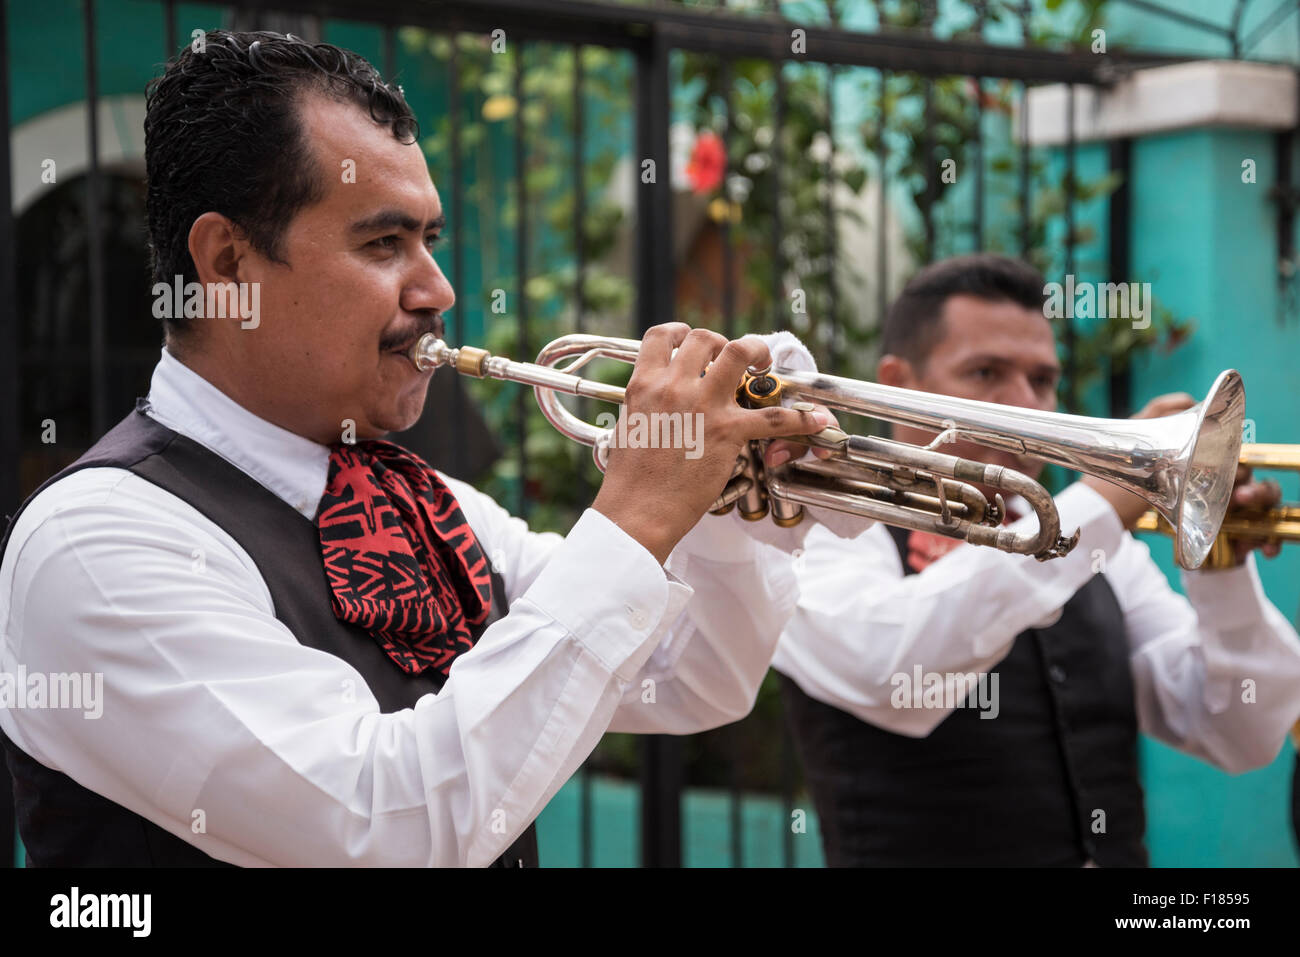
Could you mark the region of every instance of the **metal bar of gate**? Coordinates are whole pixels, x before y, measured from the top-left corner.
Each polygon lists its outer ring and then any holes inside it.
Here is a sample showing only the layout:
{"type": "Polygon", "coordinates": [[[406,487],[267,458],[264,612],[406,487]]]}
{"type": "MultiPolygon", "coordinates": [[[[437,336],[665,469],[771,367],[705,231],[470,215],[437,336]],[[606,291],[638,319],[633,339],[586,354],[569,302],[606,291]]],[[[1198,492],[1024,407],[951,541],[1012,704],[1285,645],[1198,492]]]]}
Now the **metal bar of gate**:
{"type": "Polygon", "coordinates": [[[935,259],[935,235],[934,208],[937,196],[938,172],[935,167],[934,98],[933,81],[927,78],[924,83],[923,106],[923,165],[925,181],[922,203],[922,210],[924,230],[924,257],[927,264],[935,259]]]}
{"type": "Polygon", "coordinates": [[[744,866],[743,838],[743,787],[739,765],[735,755],[734,739],[738,736],[732,727],[725,732],[725,740],[732,746],[728,748],[728,786],[729,828],[731,868],[740,868],[744,866]]]}
{"type": "MultiPolygon", "coordinates": [[[[1031,250],[1031,223],[1030,170],[1031,156],[1029,140],[1030,125],[1029,121],[1028,98],[1029,86],[1027,78],[1020,83],[1020,102],[1021,128],[1020,173],[1020,247],[1021,258],[1028,261],[1031,250]]],[[[1029,24],[1030,6],[1026,3],[1019,8],[1019,14],[1022,40],[1027,40],[1030,34],[1029,24]]]]}
{"type": "MultiPolygon", "coordinates": [[[[525,134],[523,75],[524,44],[516,42],[514,49],[514,70],[513,83],[515,102],[514,147],[515,153],[516,203],[516,310],[518,334],[516,352],[524,362],[530,357],[528,327],[529,306],[527,294],[528,242],[528,195],[526,179],[525,134]]],[[[517,389],[514,396],[517,433],[518,478],[516,515],[526,519],[530,503],[526,491],[528,459],[526,449],[527,427],[527,389],[517,389]]]]}
{"type": "MultiPolygon", "coordinates": [[[[643,336],[650,326],[673,320],[674,276],[671,215],[671,187],[669,141],[670,99],[669,46],[657,29],[653,29],[646,43],[636,51],[636,86],[637,100],[636,147],[638,183],[636,189],[637,272],[637,337],[643,336]],[[654,161],[649,170],[642,164],[646,160],[654,161]]],[[[641,739],[641,853],[643,867],[677,867],[681,861],[680,799],[683,785],[681,740],[675,736],[653,735],[641,739]]]]}
{"type": "MultiPolygon", "coordinates": [[[[1119,173],[1121,179],[1116,189],[1108,199],[1108,274],[1111,282],[1127,282],[1129,278],[1131,248],[1129,231],[1131,210],[1131,139],[1112,140],[1107,148],[1110,171],[1119,173]]],[[[1131,413],[1131,371],[1127,368],[1117,373],[1112,370],[1109,377],[1109,416],[1114,417],[1128,417],[1131,413]]]]}
{"type": "Polygon", "coordinates": [[[835,208],[835,138],[834,133],[836,68],[832,65],[827,67],[826,111],[827,115],[827,134],[830,144],[824,171],[826,187],[825,207],[827,246],[827,277],[830,329],[829,334],[828,371],[833,374],[840,373],[840,333],[839,300],[836,282],[837,238],[837,222],[835,208]]]}
{"type": "Polygon", "coordinates": [[[674,265],[672,254],[672,220],[669,139],[669,47],[657,30],[636,57],[637,121],[636,126],[637,171],[639,178],[636,195],[637,261],[637,336],[642,336],[653,325],[671,320],[673,316],[674,265]],[[643,166],[645,159],[654,162],[649,171],[643,166]],[[653,174],[647,183],[647,171],[653,174]]]}
{"type": "MultiPolygon", "coordinates": [[[[731,223],[731,201],[727,183],[732,170],[732,143],[734,131],[733,74],[731,61],[725,57],[720,60],[718,73],[724,108],[724,131],[723,136],[725,163],[723,194],[727,203],[725,216],[720,223],[720,238],[722,246],[722,275],[721,280],[723,335],[729,339],[735,338],[735,298],[734,253],[731,223]]],[[[732,867],[743,867],[743,789],[734,747],[728,747],[728,795],[730,862],[732,867]]],[[[724,740],[730,745],[735,736],[734,732],[726,732],[724,740]]]]}
{"type": "Polygon", "coordinates": [[[164,25],[165,59],[169,59],[177,53],[176,45],[177,41],[175,7],[175,0],[164,0],[164,25]]]}
{"type": "Polygon", "coordinates": [[[722,263],[722,309],[723,335],[728,339],[735,339],[735,263],[731,217],[732,208],[729,187],[729,180],[732,170],[732,143],[734,132],[733,99],[732,92],[733,79],[731,61],[725,58],[721,62],[719,72],[719,84],[723,94],[725,121],[723,138],[725,162],[723,193],[726,203],[726,215],[721,223],[722,263]]]}
{"type": "Polygon", "coordinates": [[[877,224],[876,228],[877,242],[877,313],[878,329],[883,326],[889,303],[888,290],[888,247],[887,232],[888,218],[887,185],[888,145],[886,139],[886,131],[889,117],[887,96],[889,71],[880,70],[880,100],[876,150],[878,171],[877,224]]]}
{"type": "MultiPolygon", "coordinates": [[[[459,296],[466,297],[464,267],[464,238],[467,230],[464,214],[464,183],[461,148],[461,90],[459,48],[459,35],[451,32],[448,66],[448,99],[451,194],[452,275],[453,286],[459,296]]],[[[469,480],[465,430],[457,429],[453,442],[451,472],[459,477],[469,480]]],[[[464,422],[466,413],[465,384],[458,375],[453,381],[452,402],[453,421],[464,422]]],[[[461,319],[465,309],[463,297],[460,310],[454,307],[445,331],[452,343],[460,344],[465,341],[465,327],[461,319]]]]}
{"type": "MultiPolygon", "coordinates": [[[[574,332],[583,333],[585,325],[585,285],[586,263],[585,232],[586,213],[585,142],[585,74],[581,44],[573,44],[573,76],[572,95],[573,124],[572,139],[574,206],[574,234],[575,280],[573,298],[575,311],[574,332]]],[[[593,867],[594,821],[594,798],[590,758],[580,777],[580,815],[579,854],[581,867],[593,867]]],[[[586,503],[591,493],[586,470],[587,448],[581,445],[574,450],[577,457],[575,472],[579,503],[586,503]]],[[[586,408],[580,408],[580,414],[586,419],[586,408]]]]}
{"type": "MultiPolygon", "coordinates": [[[[770,240],[772,283],[772,306],[769,332],[784,328],[789,323],[786,308],[784,282],[784,265],[781,244],[783,229],[782,210],[783,135],[786,94],[783,68],[784,61],[779,54],[770,60],[774,75],[773,135],[771,143],[772,229],[770,240]]],[[[771,11],[775,16],[780,17],[780,0],[770,0],[771,11]]]]}
{"type": "Polygon", "coordinates": [[[771,147],[772,219],[771,249],[773,305],[771,331],[779,330],[786,325],[788,315],[784,284],[785,265],[781,245],[783,231],[782,202],[783,135],[786,93],[783,70],[783,61],[773,61],[775,85],[773,136],[771,147]]]}
{"type": "MultiPolygon", "coordinates": [[[[984,114],[983,102],[984,78],[978,74],[973,77],[975,92],[975,116],[972,140],[972,164],[974,168],[974,219],[973,230],[974,248],[976,252],[983,252],[985,239],[984,220],[985,216],[984,147],[983,136],[984,114]]],[[[987,6],[980,2],[977,6],[976,32],[982,41],[987,21],[987,6]]]]}
{"type": "MultiPolygon", "coordinates": [[[[1066,117],[1067,135],[1065,147],[1064,202],[1065,246],[1065,272],[1067,276],[1072,275],[1075,269],[1075,209],[1076,143],[1074,125],[1074,85],[1067,85],[1066,117]]],[[[1077,380],[1079,368],[1076,352],[1076,329],[1072,316],[1073,310],[1065,309],[1063,320],[1063,327],[1065,354],[1065,370],[1067,386],[1066,406],[1069,412],[1079,412],[1078,405],[1080,390],[1077,380]]]]}
{"type": "MultiPolygon", "coordinates": [[[[10,137],[10,106],[7,4],[0,0],[0,130],[4,130],[4,140],[0,147],[0,513],[8,525],[8,517],[16,511],[20,496],[19,477],[20,461],[18,327],[17,312],[15,219],[12,208],[10,137]]],[[[15,811],[10,777],[4,763],[0,761],[0,866],[9,867],[15,862],[17,840],[15,811]]]]}
{"type": "Polygon", "coordinates": [[[83,0],[84,57],[86,77],[87,170],[85,180],[85,209],[89,263],[88,301],[92,436],[102,436],[108,429],[107,366],[104,302],[105,291],[100,202],[100,173],[98,151],[98,84],[94,26],[94,0],[83,0]]]}
{"type": "Polygon", "coordinates": [[[584,148],[585,134],[585,113],[584,109],[585,75],[581,45],[575,44],[573,48],[573,79],[572,90],[573,130],[572,152],[573,158],[574,222],[574,233],[575,283],[574,288],[575,332],[583,333],[585,321],[585,288],[586,266],[585,231],[586,205],[585,156],[584,148]]]}
{"type": "Polygon", "coordinates": [[[1030,202],[1031,155],[1029,141],[1029,120],[1027,98],[1028,86],[1022,82],[1020,90],[1021,94],[1020,104],[1021,130],[1019,177],[1020,253],[1022,259],[1028,260],[1031,252],[1031,213],[1030,202]]]}
{"type": "Polygon", "coordinates": [[[985,191],[983,129],[984,115],[982,99],[983,91],[983,78],[978,76],[974,78],[975,88],[975,113],[971,146],[971,174],[974,178],[973,201],[973,231],[974,251],[984,252],[985,232],[984,228],[985,208],[985,191]]]}
{"type": "Polygon", "coordinates": [[[396,61],[395,29],[391,23],[386,23],[382,30],[382,71],[384,81],[390,84],[394,83],[397,68],[396,61]]]}

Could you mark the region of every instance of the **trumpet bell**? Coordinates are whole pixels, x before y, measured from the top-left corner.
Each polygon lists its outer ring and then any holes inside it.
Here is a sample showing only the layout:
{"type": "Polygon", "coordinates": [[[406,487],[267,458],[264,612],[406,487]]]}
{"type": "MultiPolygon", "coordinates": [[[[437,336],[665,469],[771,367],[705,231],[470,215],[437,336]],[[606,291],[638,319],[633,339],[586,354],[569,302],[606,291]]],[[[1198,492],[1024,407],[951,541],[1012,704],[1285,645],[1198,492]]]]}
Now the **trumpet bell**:
{"type": "Polygon", "coordinates": [[[1200,568],[1209,554],[1229,506],[1242,442],[1245,411],[1244,385],[1238,372],[1228,370],[1219,375],[1204,401],[1186,415],[1196,414],[1189,440],[1169,472],[1172,502],[1167,509],[1161,507],[1164,502],[1151,502],[1163,514],[1174,528],[1176,561],[1184,568],[1200,568]]]}

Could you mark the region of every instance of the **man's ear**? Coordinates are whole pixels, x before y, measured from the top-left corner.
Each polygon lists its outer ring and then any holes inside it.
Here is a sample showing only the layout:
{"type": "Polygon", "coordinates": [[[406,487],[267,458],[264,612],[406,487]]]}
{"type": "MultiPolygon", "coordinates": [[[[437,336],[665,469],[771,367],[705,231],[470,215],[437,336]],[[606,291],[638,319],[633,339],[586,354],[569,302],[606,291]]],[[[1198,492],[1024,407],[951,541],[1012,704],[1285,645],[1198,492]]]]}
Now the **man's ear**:
{"type": "Polygon", "coordinates": [[[877,383],[902,388],[915,388],[916,379],[915,372],[909,360],[893,354],[886,354],[879,359],[877,367],[877,383]]]}
{"type": "Polygon", "coordinates": [[[238,282],[240,261],[247,253],[249,245],[242,231],[231,220],[217,212],[209,211],[198,217],[192,225],[188,237],[188,248],[195,265],[200,284],[238,282]]]}

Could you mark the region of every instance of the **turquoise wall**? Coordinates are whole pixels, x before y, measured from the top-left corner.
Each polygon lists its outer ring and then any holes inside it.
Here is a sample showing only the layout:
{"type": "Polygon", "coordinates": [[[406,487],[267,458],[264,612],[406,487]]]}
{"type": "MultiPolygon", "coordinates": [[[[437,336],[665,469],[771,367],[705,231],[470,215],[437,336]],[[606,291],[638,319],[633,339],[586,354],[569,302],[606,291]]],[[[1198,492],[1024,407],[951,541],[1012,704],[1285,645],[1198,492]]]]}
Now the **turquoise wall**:
{"type": "MultiPolygon", "coordinates": [[[[1153,283],[1153,292],[1179,315],[1195,317],[1198,331],[1172,355],[1143,355],[1133,378],[1135,404],[1167,391],[1203,392],[1222,368],[1238,368],[1246,383],[1247,417],[1254,422],[1256,442],[1299,442],[1296,361],[1300,354],[1300,313],[1295,304],[1281,311],[1276,262],[1276,208],[1267,195],[1276,178],[1273,135],[1262,131],[1202,130],[1148,137],[1136,145],[1133,157],[1133,272],[1153,283]],[[1247,157],[1257,161],[1257,182],[1243,184],[1241,163],[1247,157]]],[[[1146,738],[1140,751],[1149,803],[1148,840],[1154,865],[1296,865],[1297,855],[1286,813],[1295,751],[1289,741],[1276,761],[1267,768],[1232,777],[1146,738]]],[[[1290,546],[1276,559],[1259,561],[1260,577],[1271,600],[1294,622],[1300,605],[1300,550],[1290,546]]],[[[1176,588],[1180,583],[1168,539],[1145,535],[1155,557],[1176,588]]],[[[1281,472],[1278,477],[1288,501],[1299,500],[1297,476],[1281,472]]]]}
{"type": "MultiPolygon", "coordinates": [[[[83,46],[84,23],[81,0],[46,0],[38,4],[8,0],[9,48],[7,52],[11,66],[11,121],[16,125],[40,113],[84,99],[86,73],[83,46]]],[[[165,60],[165,38],[162,4],[153,0],[99,0],[95,3],[97,75],[100,95],[142,94],[146,83],[165,60]]],[[[177,3],[178,43],[187,38],[194,27],[209,29],[220,23],[222,7],[216,5],[177,3]]]]}

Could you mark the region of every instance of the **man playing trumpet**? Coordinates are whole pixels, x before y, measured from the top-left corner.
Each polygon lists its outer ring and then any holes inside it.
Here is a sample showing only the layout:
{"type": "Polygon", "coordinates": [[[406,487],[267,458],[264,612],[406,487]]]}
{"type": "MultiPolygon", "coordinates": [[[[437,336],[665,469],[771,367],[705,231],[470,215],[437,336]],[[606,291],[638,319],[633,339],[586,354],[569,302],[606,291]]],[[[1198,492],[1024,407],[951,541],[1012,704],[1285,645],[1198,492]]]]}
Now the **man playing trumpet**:
{"type": "Polygon", "coordinates": [[[737,719],[749,711],[794,595],[789,561],[767,561],[734,517],[702,519],[748,440],[819,431],[826,413],[739,408],[733,394],[743,371],[774,359],[766,343],[668,324],[647,333],[626,395],[627,414],[699,413],[705,429],[699,456],[668,448],[616,448],[596,500],[566,537],[533,533],[488,498],[378,437],[411,426],[422,412],[431,373],[417,371],[407,352],[453,306],[454,294],[431,252],[445,222],[407,103],[361,57],[276,34],[211,31],[202,52],[187,48],[150,90],[145,130],[155,283],[256,284],[257,322],[171,315],[148,397],[86,455],[25,503],[0,546],[0,668],[7,674],[102,673],[102,714],[0,708],[0,724],[29,862],[38,865],[520,865],[537,863],[532,821],[607,730],[685,734],[737,719]]]}
{"type": "MultiPolygon", "coordinates": [[[[1144,544],[1127,533],[1148,508],[1145,502],[1099,479],[1087,476],[1054,497],[1063,529],[1081,528],[1080,541],[1068,556],[1046,562],[878,524],[855,539],[839,541],[812,530],[799,568],[800,599],[774,659],[832,865],[1145,865],[1144,808],[1137,761],[1138,730],[1234,773],[1262,766],[1275,758],[1300,707],[1300,639],[1261,589],[1248,542],[1240,546],[1233,569],[1184,573],[1185,598],[1172,591],[1144,544]]],[[[1025,264],[999,256],[977,254],[930,265],[910,282],[886,318],[877,377],[882,384],[1048,411],[1054,410],[1060,370],[1052,327],[1042,312],[1044,278],[1025,264]]],[[[941,451],[1037,475],[1042,465],[972,443],[954,441],[941,451]]],[[[1233,503],[1271,507],[1280,490],[1239,470],[1233,503]]],[[[1153,399],[1138,417],[1164,416],[1194,404],[1189,396],[1153,399]]],[[[895,439],[925,445],[933,434],[895,425],[895,439]]]]}

